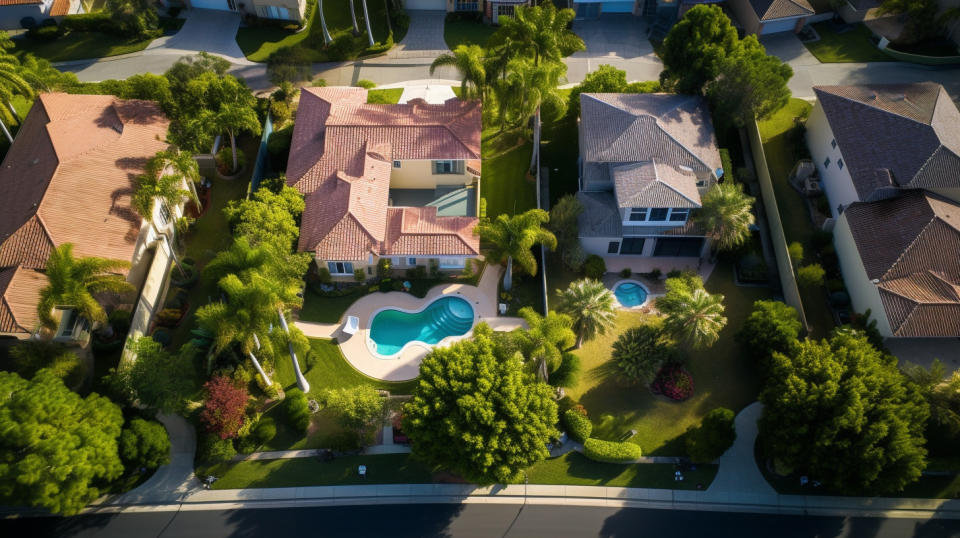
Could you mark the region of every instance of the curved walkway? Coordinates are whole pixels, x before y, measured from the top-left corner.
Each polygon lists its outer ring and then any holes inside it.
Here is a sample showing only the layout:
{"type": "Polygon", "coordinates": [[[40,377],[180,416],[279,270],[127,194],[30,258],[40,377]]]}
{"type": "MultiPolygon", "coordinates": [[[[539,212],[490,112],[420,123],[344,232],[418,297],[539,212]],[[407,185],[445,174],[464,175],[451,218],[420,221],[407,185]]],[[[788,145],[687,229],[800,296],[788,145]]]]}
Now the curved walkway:
{"type": "Polygon", "coordinates": [[[738,502],[759,504],[776,502],[778,494],[768,483],[757,466],[754,454],[754,447],[758,432],[757,422],[761,414],[763,406],[760,402],[755,402],[742,409],[735,419],[736,439],[734,443],[718,460],[719,470],[714,480],[706,492],[705,499],[714,502],[738,502]]]}
{"type": "Polygon", "coordinates": [[[132,490],[107,500],[103,504],[158,504],[183,502],[193,493],[202,489],[200,483],[194,476],[194,457],[196,445],[196,435],[193,426],[183,418],[177,415],[160,414],[156,417],[167,429],[171,444],[171,459],[169,464],[162,466],[144,483],[132,490]]]}

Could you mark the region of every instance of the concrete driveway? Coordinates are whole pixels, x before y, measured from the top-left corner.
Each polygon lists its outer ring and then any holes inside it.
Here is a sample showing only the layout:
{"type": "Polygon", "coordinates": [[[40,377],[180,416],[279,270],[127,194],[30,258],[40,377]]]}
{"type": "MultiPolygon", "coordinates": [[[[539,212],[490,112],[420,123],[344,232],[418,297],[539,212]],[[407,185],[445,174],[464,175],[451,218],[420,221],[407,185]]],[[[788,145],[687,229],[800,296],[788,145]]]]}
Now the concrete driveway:
{"type": "Polygon", "coordinates": [[[188,12],[184,26],[174,35],[155,40],[145,49],[145,54],[187,54],[204,51],[226,58],[235,64],[249,64],[236,42],[236,35],[241,21],[239,13],[202,9],[193,9],[188,12]]]}
{"type": "Polygon", "coordinates": [[[443,36],[446,11],[424,11],[414,10],[407,12],[410,17],[410,26],[403,40],[386,55],[391,58],[432,58],[449,51],[443,36]]]}
{"type": "Polygon", "coordinates": [[[657,80],[663,65],[653,52],[653,47],[647,38],[647,23],[644,19],[627,14],[612,14],[603,16],[596,20],[579,20],[574,22],[573,31],[585,41],[586,50],[578,52],[564,60],[568,67],[567,79],[571,82],[578,82],[587,74],[603,64],[608,64],[627,72],[627,80],[632,81],[657,80]]]}

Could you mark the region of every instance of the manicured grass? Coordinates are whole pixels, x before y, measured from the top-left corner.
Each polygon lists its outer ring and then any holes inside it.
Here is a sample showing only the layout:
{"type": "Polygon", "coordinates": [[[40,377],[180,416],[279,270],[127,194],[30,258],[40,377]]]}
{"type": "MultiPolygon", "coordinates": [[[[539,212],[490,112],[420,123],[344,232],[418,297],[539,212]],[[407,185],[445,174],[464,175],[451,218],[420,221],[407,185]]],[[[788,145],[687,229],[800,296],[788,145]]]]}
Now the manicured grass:
{"type": "Polygon", "coordinates": [[[478,45],[482,47],[486,47],[487,42],[496,30],[494,26],[477,21],[461,21],[446,21],[444,27],[444,38],[448,48],[452,50],[461,45],[478,45]]]}
{"type": "Polygon", "coordinates": [[[812,24],[814,28],[820,36],[820,41],[803,43],[807,48],[820,62],[827,63],[875,62],[895,60],[877,48],[871,39],[872,35],[871,31],[863,24],[858,24],[852,29],[842,33],[834,32],[832,23],[828,21],[812,24]]]}
{"type": "Polygon", "coordinates": [[[396,104],[399,100],[403,92],[403,88],[396,88],[394,89],[376,89],[368,91],[368,103],[377,104],[396,104]]]}
{"type": "Polygon", "coordinates": [[[330,440],[342,431],[335,419],[333,413],[328,410],[322,410],[311,415],[311,426],[307,434],[295,429],[289,425],[282,402],[278,402],[270,407],[262,416],[273,418],[277,431],[276,436],[269,442],[256,449],[260,451],[295,450],[325,448],[331,446],[330,440]]]}
{"type": "Polygon", "coordinates": [[[482,143],[483,164],[482,162],[481,196],[486,200],[486,216],[492,219],[501,214],[517,214],[536,207],[536,182],[526,178],[532,151],[532,145],[529,141],[512,131],[508,131],[501,135],[485,131],[482,143]]]}
{"type": "MultiPolygon", "coordinates": [[[[301,368],[305,369],[304,375],[311,386],[311,394],[317,394],[326,389],[347,388],[364,385],[372,386],[377,389],[387,390],[394,394],[410,394],[416,384],[415,380],[403,382],[390,382],[377,380],[366,376],[355,369],[346,361],[337,345],[332,340],[310,339],[311,349],[313,354],[312,365],[308,366],[308,361],[302,357],[298,357],[301,368]]],[[[296,384],[291,360],[286,356],[275,364],[277,380],[287,389],[294,388],[296,384]]]]}
{"type": "Polygon", "coordinates": [[[631,464],[627,465],[596,462],[589,459],[577,452],[571,452],[562,456],[549,459],[534,466],[526,471],[530,484],[554,484],[668,489],[695,490],[699,483],[705,489],[711,484],[718,470],[718,465],[698,465],[696,470],[684,471],[684,481],[675,481],[675,468],[673,464],[631,464]]]}
{"type": "Polygon", "coordinates": [[[245,27],[239,28],[236,37],[237,44],[248,60],[259,62],[265,62],[273,52],[281,48],[296,45],[303,41],[310,34],[309,27],[313,21],[312,16],[308,21],[308,27],[301,32],[297,32],[297,27],[294,23],[287,27],[268,26],[262,27],[245,27]]]}
{"type": "MultiPolygon", "coordinates": [[[[812,259],[815,250],[810,242],[814,229],[813,223],[809,219],[805,203],[801,195],[788,184],[789,173],[798,158],[795,144],[805,144],[803,140],[797,140],[793,135],[795,118],[808,116],[812,106],[808,102],[798,99],[791,99],[789,104],[766,120],[758,122],[761,135],[787,243],[798,241],[804,244],[805,252],[809,253],[807,257],[812,259]]],[[[811,327],[811,335],[818,338],[826,336],[835,325],[825,292],[821,287],[812,289],[801,289],[801,295],[807,320],[811,327]]]]}
{"type": "Polygon", "coordinates": [[[323,462],[315,458],[249,461],[221,464],[210,468],[208,472],[220,478],[212,485],[213,489],[224,489],[334,485],[417,483],[432,483],[431,470],[421,463],[414,461],[406,454],[363,456],[341,456],[330,462],[323,462]],[[357,469],[360,464],[367,466],[367,475],[365,479],[358,476],[357,469]]]}
{"type": "Polygon", "coordinates": [[[308,286],[305,292],[303,306],[299,314],[299,319],[306,321],[322,323],[335,323],[339,322],[347,308],[363,295],[359,293],[337,297],[329,297],[320,295],[308,286]]]}
{"type": "Polygon", "coordinates": [[[131,39],[108,34],[93,32],[86,33],[74,32],[52,41],[48,41],[24,37],[13,40],[15,44],[14,53],[31,53],[38,57],[54,62],[101,58],[136,52],[144,50],[154,39],[131,39]]]}
{"type": "Polygon", "coordinates": [[[579,187],[578,180],[579,175],[577,162],[579,152],[577,124],[574,118],[567,117],[559,121],[544,124],[542,134],[542,148],[541,164],[549,169],[549,178],[550,200],[551,206],[564,195],[577,193],[579,187]]]}
{"type": "Polygon", "coordinates": [[[594,437],[614,440],[630,429],[638,431],[631,441],[640,445],[645,455],[682,456],[686,451],[682,436],[690,426],[697,425],[704,415],[716,407],[728,407],[736,412],[756,399],[759,389],[759,377],[753,365],[740,351],[734,337],[749,313],[755,300],[770,298],[768,289],[737,287],[733,282],[732,265],[722,262],[714,271],[705,286],[709,292],[723,294],[728,322],[716,344],[708,350],[687,352],[687,366],[693,377],[696,393],[685,402],[676,402],[652,394],[647,387],[624,384],[618,380],[617,369],[610,360],[611,348],[617,337],[627,329],[643,322],[646,316],[642,313],[621,311],[618,315],[615,328],[607,334],[586,343],[576,353],[582,360],[582,372],[579,384],[567,390],[567,394],[585,406],[594,425],[594,437]]]}

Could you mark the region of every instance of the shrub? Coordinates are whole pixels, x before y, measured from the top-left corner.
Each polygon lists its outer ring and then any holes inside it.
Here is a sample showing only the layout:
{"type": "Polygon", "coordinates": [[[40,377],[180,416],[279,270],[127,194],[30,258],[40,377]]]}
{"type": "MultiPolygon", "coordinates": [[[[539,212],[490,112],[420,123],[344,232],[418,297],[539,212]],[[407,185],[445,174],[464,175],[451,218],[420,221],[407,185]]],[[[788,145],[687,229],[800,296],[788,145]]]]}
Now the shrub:
{"type": "Polygon", "coordinates": [[[391,262],[389,258],[380,258],[377,263],[376,272],[377,278],[384,279],[390,275],[391,267],[391,262]]]}
{"type": "Polygon", "coordinates": [[[586,259],[586,254],[579,242],[564,250],[562,254],[562,261],[571,271],[579,271],[582,269],[586,259]]]}
{"type": "Polygon", "coordinates": [[[172,308],[165,308],[156,314],[156,323],[160,326],[173,327],[179,324],[182,314],[181,310],[172,308]]]}
{"type": "Polygon", "coordinates": [[[790,354],[798,341],[802,327],[797,311],[789,305],[779,301],[765,301],[761,300],[754,302],[753,310],[744,323],[736,338],[744,351],[757,361],[765,361],[775,352],[790,354]]]}
{"type": "Polygon", "coordinates": [[[169,463],[170,443],[168,435],[163,425],[158,422],[144,420],[139,418],[131,420],[122,431],[119,441],[119,454],[128,468],[138,469],[142,467],[150,469],[169,463]]]}
{"type": "Polygon", "coordinates": [[[800,267],[797,271],[796,276],[798,284],[802,287],[809,288],[820,286],[823,284],[825,273],[825,271],[821,265],[817,264],[811,264],[800,267]]]}
{"type": "Polygon", "coordinates": [[[562,415],[565,428],[570,437],[579,442],[582,443],[589,439],[592,432],[592,423],[588,417],[578,412],[574,409],[569,409],[562,415]]]}
{"type": "Polygon", "coordinates": [[[677,358],[677,352],[675,342],[664,332],[662,322],[654,318],[648,323],[628,329],[613,344],[612,359],[616,364],[624,378],[630,381],[645,385],[649,385],[656,377],[663,365],[677,358]]]}
{"type": "Polygon", "coordinates": [[[22,29],[30,30],[38,26],[35,18],[31,17],[24,17],[20,19],[20,25],[22,29]]]}
{"type": "Polygon", "coordinates": [[[358,431],[346,429],[329,438],[328,443],[331,449],[336,451],[343,452],[357,450],[363,446],[363,440],[362,436],[358,431]]]}
{"type": "Polygon", "coordinates": [[[271,417],[267,417],[260,420],[252,432],[252,436],[258,446],[264,445],[272,440],[275,436],[277,432],[276,426],[274,421],[271,417]]]}
{"type": "Polygon", "coordinates": [[[28,31],[28,37],[44,41],[53,41],[59,38],[61,35],[60,29],[55,25],[51,26],[47,25],[42,25],[44,26],[34,27],[28,31]]]}
{"type": "Polygon", "coordinates": [[[361,268],[356,268],[353,273],[354,279],[357,282],[363,282],[366,278],[365,271],[361,268]]]}
{"type": "Polygon", "coordinates": [[[206,434],[202,436],[199,444],[197,457],[199,461],[211,464],[225,462],[230,460],[236,456],[237,452],[231,439],[222,439],[216,435],[210,434],[206,434]]]}
{"type": "Polygon", "coordinates": [[[584,441],[584,456],[595,461],[613,463],[627,463],[635,461],[642,457],[642,453],[641,449],[638,445],[627,442],[612,442],[591,438],[584,441]]]}
{"type": "Polygon", "coordinates": [[[236,386],[232,380],[226,377],[218,376],[204,384],[204,388],[207,393],[203,408],[200,414],[200,420],[205,426],[207,431],[218,435],[223,439],[228,439],[236,436],[245,419],[245,413],[248,397],[246,388],[236,386]]]}
{"type": "Polygon", "coordinates": [[[427,267],[420,265],[417,266],[413,267],[406,270],[406,277],[409,279],[416,279],[418,280],[427,278],[427,267]]]}
{"type": "Polygon", "coordinates": [[[586,277],[591,279],[600,280],[606,272],[606,268],[604,260],[599,255],[589,255],[583,265],[583,271],[586,277]]]}
{"type": "Polygon", "coordinates": [[[725,148],[719,148],[719,152],[721,159],[721,165],[723,172],[723,181],[728,181],[732,182],[735,181],[734,174],[734,169],[730,155],[729,149],[725,148]]]}
{"type": "Polygon", "coordinates": [[[104,11],[66,16],[62,20],[60,24],[63,32],[97,32],[118,35],[122,35],[123,31],[110,14],[104,11]]]}
{"type": "Polygon", "coordinates": [[[326,267],[319,267],[317,270],[317,277],[319,282],[323,284],[330,284],[332,281],[332,277],[328,268],[326,267]]]}
{"type": "Polygon", "coordinates": [[[686,438],[686,443],[688,454],[695,463],[709,463],[717,459],[732,445],[736,438],[734,422],[735,415],[730,409],[722,408],[716,408],[706,415],[699,426],[690,430],[686,438]]]}
{"type": "Polygon", "coordinates": [[[799,242],[795,242],[790,243],[788,247],[788,251],[789,255],[791,261],[795,267],[803,260],[804,256],[804,252],[803,245],[799,242]]]}
{"type": "Polygon", "coordinates": [[[272,101],[270,105],[270,114],[274,122],[278,125],[282,125],[288,121],[291,116],[291,111],[289,105],[283,101],[272,101]]]}
{"type": "Polygon", "coordinates": [[[686,399],[693,395],[694,391],[694,387],[692,376],[681,366],[677,364],[670,364],[661,369],[651,386],[654,393],[663,395],[674,400],[681,401],[686,399]]]}
{"type": "Polygon", "coordinates": [[[115,309],[108,315],[108,323],[112,326],[115,333],[121,335],[125,335],[129,330],[132,314],[129,310],[123,309],[115,309]]]}
{"type": "Polygon", "coordinates": [[[551,385],[558,387],[572,387],[576,386],[579,380],[581,369],[581,362],[579,357],[572,353],[563,353],[560,365],[554,372],[549,375],[549,381],[551,385]]]}
{"type": "Polygon", "coordinates": [[[310,414],[307,396],[300,389],[293,389],[287,392],[287,396],[283,403],[287,418],[292,427],[299,431],[306,432],[309,426],[310,420],[310,414]]]}
{"type": "Polygon", "coordinates": [[[623,278],[630,278],[632,274],[632,270],[628,267],[620,271],[620,276],[623,278]]]}
{"type": "Polygon", "coordinates": [[[270,81],[274,84],[279,85],[285,82],[292,83],[309,80],[312,75],[311,65],[314,58],[311,50],[305,47],[294,46],[281,48],[270,55],[267,62],[267,70],[270,81]]]}
{"type": "Polygon", "coordinates": [[[355,85],[357,87],[368,89],[372,89],[376,87],[376,83],[366,79],[359,79],[355,85]]]}
{"type": "Polygon", "coordinates": [[[238,167],[235,171],[233,168],[233,157],[232,148],[229,146],[225,146],[217,152],[215,159],[217,167],[219,172],[224,175],[231,175],[236,173],[244,168],[246,164],[246,158],[245,154],[241,149],[237,148],[237,161],[238,167]]]}
{"type": "Polygon", "coordinates": [[[267,150],[270,158],[270,162],[273,169],[280,171],[286,170],[292,137],[293,131],[293,125],[289,125],[274,131],[269,135],[267,143],[267,150]]]}
{"type": "Polygon", "coordinates": [[[662,270],[658,268],[655,268],[650,271],[649,276],[651,279],[658,280],[662,275],[662,270]]]}

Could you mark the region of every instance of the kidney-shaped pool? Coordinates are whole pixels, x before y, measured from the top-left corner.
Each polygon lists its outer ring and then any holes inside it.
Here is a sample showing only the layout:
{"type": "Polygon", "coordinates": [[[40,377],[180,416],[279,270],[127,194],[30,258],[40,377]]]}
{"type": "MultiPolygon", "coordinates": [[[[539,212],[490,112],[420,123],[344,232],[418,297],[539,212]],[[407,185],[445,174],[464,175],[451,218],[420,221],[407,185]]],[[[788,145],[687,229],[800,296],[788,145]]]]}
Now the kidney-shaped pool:
{"type": "Polygon", "coordinates": [[[384,309],[377,313],[372,321],[369,335],[377,354],[389,358],[401,351],[405,345],[415,341],[430,345],[436,344],[447,337],[464,335],[473,327],[474,311],[469,302],[459,297],[448,296],[436,299],[419,312],[407,312],[395,309],[384,309]]]}

